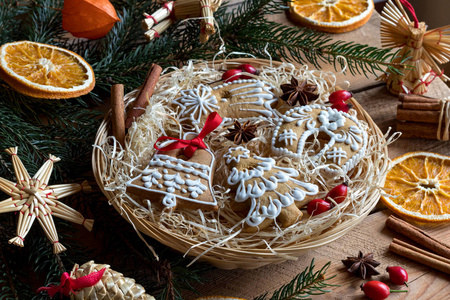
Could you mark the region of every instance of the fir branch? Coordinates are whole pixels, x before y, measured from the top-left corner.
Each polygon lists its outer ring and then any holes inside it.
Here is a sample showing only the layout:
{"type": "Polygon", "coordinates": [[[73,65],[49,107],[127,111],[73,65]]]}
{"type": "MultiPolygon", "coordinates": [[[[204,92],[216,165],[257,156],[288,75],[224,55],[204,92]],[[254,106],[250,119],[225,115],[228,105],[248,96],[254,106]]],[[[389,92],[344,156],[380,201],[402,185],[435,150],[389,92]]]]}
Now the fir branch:
{"type": "MultiPolygon", "coordinates": [[[[330,261],[322,267],[319,271],[314,272],[314,258],[311,262],[310,266],[306,268],[303,272],[297,275],[292,281],[278,289],[273,294],[268,300],[286,300],[303,299],[309,296],[314,295],[321,295],[331,291],[324,289],[328,287],[339,286],[337,285],[332,285],[325,282],[335,277],[336,275],[325,279],[326,270],[327,271],[331,263],[330,261]]],[[[253,299],[256,300],[266,300],[268,293],[253,299]]]]}

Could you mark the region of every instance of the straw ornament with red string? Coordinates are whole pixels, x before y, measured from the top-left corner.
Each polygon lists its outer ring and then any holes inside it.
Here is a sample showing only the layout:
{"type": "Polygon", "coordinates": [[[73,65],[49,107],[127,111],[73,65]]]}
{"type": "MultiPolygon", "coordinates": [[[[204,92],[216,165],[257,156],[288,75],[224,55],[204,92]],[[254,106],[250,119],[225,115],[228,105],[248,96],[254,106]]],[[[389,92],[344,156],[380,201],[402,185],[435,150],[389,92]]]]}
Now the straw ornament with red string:
{"type": "Polygon", "coordinates": [[[80,213],[62,202],[58,200],[81,191],[89,191],[90,187],[87,182],[55,185],[48,185],[49,180],[53,169],[53,164],[61,159],[50,154],[48,159],[33,177],[30,176],[17,154],[18,147],[12,147],[5,150],[11,157],[17,182],[15,183],[0,177],[0,189],[11,197],[0,202],[0,213],[13,212],[19,212],[17,228],[17,236],[9,240],[9,243],[23,248],[25,239],[33,224],[37,220],[53,245],[53,253],[59,253],[67,249],[59,242],[57,233],[53,218],[55,216],[74,223],[82,225],[90,231],[92,228],[94,220],[84,218],[80,213]]]}
{"type": "Polygon", "coordinates": [[[42,287],[37,290],[37,293],[43,292],[47,292],[50,297],[54,297],[58,293],[62,296],[69,297],[74,300],[109,299],[149,300],[156,300],[153,296],[149,295],[142,286],[136,283],[134,279],[125,277],[120,273],[111,269],[109,265],[105,264],[96,264],[93,260],[80,266],[75,264],[70,274],[66,272],[62,274],[60,285],[51,285],[47,287],[42,287]]]}
{"type": "Polygon", "coordinates": [[[423,94],[428,91],[428,87],[434,79],[441,78],[444,82],[449,79],[443,72],[438,64],[444,64],[450,60],[450,25],[427,31],[427,25],[423,22],[419,22],[412,5],[406,0],[389,0],[383,10],[381,17],[381,38],[382,46],[393,48],[402,48],[392,63],[401,63],[407,66],[400,69],[401,73],[395,72],[389,69],[378,79],[387,82],[387,86],[390,92],[394,94],[423,94]],[[403,6],[409,10],[414,20],[411,21],[403,6]]]}
{"type": "Polygon", "coordinates": [[[199,41],[203,43],[208,41],[211,35],[215,33],[213,13],[219,8],[222,3],[222,0],[179,0],[175,2],[172,1],[164,3],[160,9],[151,14],[145,13],[143,14],[145,18],[142,22],[142,28],[146,30],[145,37],[149,42],[159,37],[161,33],[165,31],[178,20],[193,18],[198,18],[201,20],[199,41]]]}

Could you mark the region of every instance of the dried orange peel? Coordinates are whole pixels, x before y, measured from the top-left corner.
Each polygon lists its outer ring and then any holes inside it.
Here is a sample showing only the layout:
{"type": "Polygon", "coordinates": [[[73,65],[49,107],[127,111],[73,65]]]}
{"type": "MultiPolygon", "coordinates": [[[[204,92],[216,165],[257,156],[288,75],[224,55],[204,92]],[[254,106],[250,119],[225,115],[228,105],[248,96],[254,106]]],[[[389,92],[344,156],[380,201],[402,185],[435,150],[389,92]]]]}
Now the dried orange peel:
{"type": "Polygon", "coordinates": [[[289,3],[291,17],[297,22],[304,26],[321,31],[333,33],[341,33],[351,31],[365,24],[370,18],[374,9],[374,5],[373,0],[294,0],[289,3]]]}
{"type": "Polygon", "coordinates": [[[385,183],[385,191],[391,196],[384,196],[381,198],[384,204],[392,211],[401,216],[413,221],[434,223],[441,222],[450,222],[450,157],[430,152],[410,152],[394,159],[390,170],[388,171],[385,183]]]}
{"type": "Polygon", "coordinates": [[[27,41],[19,41],[5,44],[0,47],[0,77],[14,89],[23,94],[37,98],[58,99],[63,99],[76,97],[90,92],[95,87],[95,79],[93,69],[82,57],[75,53],[62,48],[50,45],[27,41]]]}

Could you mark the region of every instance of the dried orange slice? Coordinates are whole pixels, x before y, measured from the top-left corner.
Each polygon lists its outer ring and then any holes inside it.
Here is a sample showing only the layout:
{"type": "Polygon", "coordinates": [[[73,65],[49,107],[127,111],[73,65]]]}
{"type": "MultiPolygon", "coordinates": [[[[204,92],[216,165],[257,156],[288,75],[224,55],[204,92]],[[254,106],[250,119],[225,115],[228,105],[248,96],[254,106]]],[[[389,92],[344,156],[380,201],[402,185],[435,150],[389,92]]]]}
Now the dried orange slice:
{"type": "Polygon", "coordinates": [[[388,197],[386,196],[381,198],[384,204],[392,211],[408,219],[420,222],[450,222],[450,157],[430,152],[410,152],[393,160],[391,169],[388,171],[385,183],[386,192],[393,196],[388,197]]]}
{"type": "Polygon", "coordinates": [[[335,33],[347,32],[355,29],[363,25],[369,20],[374,8],[373,0],[294,0],[289,3],[290,9],[290,13],[294,20],[298,22],[302,25],[308,27],[321,31],[335,33]]]}
{"type": "Polygon", "coordinates": [[[59,47],[28,41],[19,41],[5,44],[0,47],[0,77],[16,90],[26,95],[38,98],[59,99],[76,97],[87,93],[91,91],[95,84],[95,80],[94,73],[91,66],[80,56],[68,50],[59,47]]]}

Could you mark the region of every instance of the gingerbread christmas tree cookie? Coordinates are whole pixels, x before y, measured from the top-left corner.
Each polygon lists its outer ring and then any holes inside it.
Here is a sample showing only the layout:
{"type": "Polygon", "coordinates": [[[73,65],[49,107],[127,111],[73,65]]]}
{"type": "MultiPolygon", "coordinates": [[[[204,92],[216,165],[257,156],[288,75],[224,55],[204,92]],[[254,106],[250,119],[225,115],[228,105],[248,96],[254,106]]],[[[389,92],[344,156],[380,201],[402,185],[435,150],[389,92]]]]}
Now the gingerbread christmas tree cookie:
{"type": "Polygon", "coordinates": [[[234,200],[239,205],[235,205],[238,209],[243,208],[247,209],[248,213],[245,221],[248,226],[247,231],[253,231],[266,228],[276,220],[279,221],[282,227],[287,227],[293,224],[302,217],[302,213],[299,208],[307,204],[318,192],[318,188],[315,184],[304,182],[298,179],[300,173],[295,169],[278,166],[273,158],[251,155],[249,150],[241,146],[234,148],[230,148],[224,157],[231,172],[226,182],[236,194],[234,200]]]}
{"type": "Polygon", "coordinates": [[[345,173],[354,168],[361,157],[365,154],[367,147],[367,133],[356,118],[347,113],[338,111],[329,107],[315,104],[301,107],[296,107],[286,112],[281,118],[274,131],[271,144],[273,153],[282,156],[286,156],[294,158],[301,158],[307,154],[315,166],[324,165],[324,170],[334,175],[339,167],[345,173]]]}
{"type": "Polygon", "coordinates": [[[273,92],[274,88],[266,82],[254,79],[242,79],[212,87],[202,84],[193,89],[180,91],[181,96],[173,101],[173,105],[178,106],[179,110],[180,121],[197,127],[201,127],[210,113],[217,112],[227,120],[228,118],[245,119],[263,117],[269,118],[275,116],[274,108],[277,106],[278,99],[273,92]]]}

